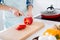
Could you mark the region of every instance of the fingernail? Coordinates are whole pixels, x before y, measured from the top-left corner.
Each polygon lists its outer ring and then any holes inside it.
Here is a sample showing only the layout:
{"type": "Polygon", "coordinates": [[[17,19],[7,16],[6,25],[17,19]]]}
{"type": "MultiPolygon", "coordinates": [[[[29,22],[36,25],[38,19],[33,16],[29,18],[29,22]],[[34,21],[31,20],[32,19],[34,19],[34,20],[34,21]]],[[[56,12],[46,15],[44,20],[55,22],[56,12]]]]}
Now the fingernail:
{"type": "Polygon", "coordinates": [[[19,16],[21,16],[23,15],[19,13],[19,16]]]}

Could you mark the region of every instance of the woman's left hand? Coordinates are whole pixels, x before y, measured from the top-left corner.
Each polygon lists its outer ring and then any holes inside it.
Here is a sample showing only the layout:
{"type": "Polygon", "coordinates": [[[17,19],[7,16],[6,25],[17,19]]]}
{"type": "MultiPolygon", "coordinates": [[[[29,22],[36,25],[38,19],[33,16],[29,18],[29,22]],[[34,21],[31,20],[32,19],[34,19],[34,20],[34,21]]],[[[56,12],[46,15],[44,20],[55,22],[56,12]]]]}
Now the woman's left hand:
{"type": "Polygon", "coordinates": [[[27,12],[27,16],[29,17],[33,17],[32,12],[27,12]]]}

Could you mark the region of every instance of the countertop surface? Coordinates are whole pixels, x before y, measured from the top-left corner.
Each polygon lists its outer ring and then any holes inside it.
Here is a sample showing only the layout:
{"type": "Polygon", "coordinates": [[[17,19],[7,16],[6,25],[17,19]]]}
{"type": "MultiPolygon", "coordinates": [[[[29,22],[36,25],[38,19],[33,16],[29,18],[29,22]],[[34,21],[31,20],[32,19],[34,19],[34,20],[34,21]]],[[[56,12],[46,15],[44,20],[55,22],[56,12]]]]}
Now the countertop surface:
{"type": "MultiPolygon", "coordinates": [[[[25,40],[31,40],[36,37],[39,36],[41,36],[46,29],[52,27],[56,24],[59,24],[60,22],[50,21],[49,20],[37,19],[35,18],[36,21],[41,21],[45,24],[44,28],[43,28],[32,35],[28,38],[25,40]]],[[[34,12],[32,13],[35,13],[34,16],[35,17],[41,14],[37,11],[36,13],[34,12]],[[38,13],[37,15],[35,14],[38,13]]],[[[6,31],[5,29],[4,31],[6,31]]]]}
{"type": "Polygon", "coordinates": [[[43,28],[32,35],[28,38],[27,39],[27,40],[31,40],[36,37],[38,36],[42,36],[43,32],[49,28],[54,27],[55,24],[60,24],[60,22],[51,21],[39,19],[36,19],[34,20],[41,21],[45,24],[44,28],[43,28]]]}
{"type": "Polygon", "coordinates": [[[30,25],[27,25],[25,29],[23,30],[18,30],[20,31],[16,30],[16,28],[17,26],[21,24],[19,24],[15,25],[10,28],[7,30],[1,33],[0,34],[0,38],[3,38],[5,40],[24,40],[29,37],[33,34],[39,30],[40,30],[44,27],[44,23],[43,22],[39,22],[35,21],[30,25]]]}
{"type": "MultiPolygon", "coordinates": [[[[51,21],[40,19],[34,19],[39,22],[43,22],[45,24],[44,28],[43,28],[32,35],[28,38],[25,40],[31,40],[36,37],[39,36],[41,36],[46,29],[49,28],[53,27],[55,24],[60,24],[60,22],[51,21]]],[[[6,30],[5,29],[5,31],[6,31],[6,30]]]]}

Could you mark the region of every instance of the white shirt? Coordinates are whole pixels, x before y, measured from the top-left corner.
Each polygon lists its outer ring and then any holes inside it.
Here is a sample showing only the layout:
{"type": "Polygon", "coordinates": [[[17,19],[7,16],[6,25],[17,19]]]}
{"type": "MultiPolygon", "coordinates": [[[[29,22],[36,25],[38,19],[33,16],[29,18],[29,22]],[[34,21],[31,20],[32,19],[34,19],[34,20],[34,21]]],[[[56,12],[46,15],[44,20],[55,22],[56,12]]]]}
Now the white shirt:
{"type": "MultiPolygon", "coordinates": [[[[22,23],[23,21],[23,16],[19,17],[15,17],[13,13],[12,11],[12,13],[9,11],[5,11],[4,15],[5,13],[5,22],[4,23],[7,28],[10,28],[8,27],[14,25],[18,23],[22,23]]],[[[24,12],[26,9],[26,0],[4,0],[5,5],[6,5],[17,8],[18,10],[19,8],[19,10],[24,12]]]]}
{"type": "MultiPolygon", "coordinates": [[[[9,6],[14,7],[25,13],[26,14],[25,11],[26,13],[26,10],[27,6],[32,5],[32,0],[27,0],[29,1],[25,0],[4,0],[5,5],[9,6]]],[[[5,21],[4,19],[5,22],[4,23],[7,28],[10,28],[8,27],[19,23],[23,23],[24,17],[25,16],[16,17],[11,10],[9,11],[10,10],[4,12],[5,16],[5,21]]]]}
{"type": "Polygon", "coordinates": [[[4,0],[5,5],[6,5],[17,8],[18,9],[22,11],[25,9],[26,9],[26,0],[4,0]]]}

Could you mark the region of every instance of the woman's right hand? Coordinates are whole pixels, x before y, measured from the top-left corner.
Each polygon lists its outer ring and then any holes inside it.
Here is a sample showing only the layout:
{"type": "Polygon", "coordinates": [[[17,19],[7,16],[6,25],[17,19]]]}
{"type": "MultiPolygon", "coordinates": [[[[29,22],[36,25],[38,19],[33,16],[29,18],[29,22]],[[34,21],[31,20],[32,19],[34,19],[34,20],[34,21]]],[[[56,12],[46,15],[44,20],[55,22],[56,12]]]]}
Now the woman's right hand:
{"type": "Polygon", "coordinates": [[[14,14],[16,16],[22,16],[22,15],[19,11],[15,11],[14,14]]]}
{"type": "Polygon", "coordinates": [[[0,5],[0,9],[4,10],[8,10],[13,11],[15,16],[19,16],[17,17],[24,15],[22,14],[24,13],[19,10],[13,7],[12,7],[5,5],[0,5]]]}
{"type": "Polygon", "coordinates": [[[10,6],[9,10],[13,11],[15,16],[17,16],[18,17],[23,15],[23,12],[15,8],[11,8],[10,6]]]}
{"type": "Polygon", "coordinates": [[[19,11],[20,10],[15,10],[14,15],[18,17],[24,15],[23,12],[19,11]]]}

